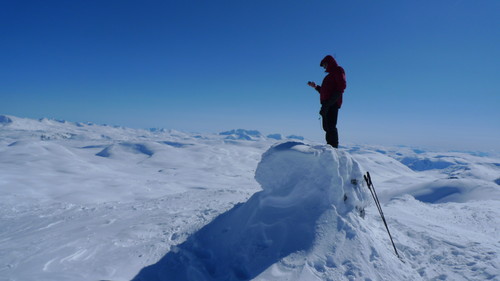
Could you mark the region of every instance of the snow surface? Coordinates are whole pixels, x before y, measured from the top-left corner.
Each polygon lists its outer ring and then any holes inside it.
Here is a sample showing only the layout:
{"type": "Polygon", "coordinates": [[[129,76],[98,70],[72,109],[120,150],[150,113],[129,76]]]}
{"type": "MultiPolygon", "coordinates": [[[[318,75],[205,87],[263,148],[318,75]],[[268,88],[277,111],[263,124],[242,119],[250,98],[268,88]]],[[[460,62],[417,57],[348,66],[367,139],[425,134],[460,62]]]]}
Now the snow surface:
{"type": "Polygon", "coordinates": [[[161,129],[145,130],[43,119],[35,120],[0,115],[0,280],[365,280],[500,280],[500,156],[480,153],[427,151],[413,148],[351,145],[337,149],[304,140],[287,140],[279,134],[264,136],[258,131],[235,130],[215,135],[201,135],[161,129]],[[370,171],[401,260],[396,257],[384,226],[362,179],[365,171],[370,171]]]}

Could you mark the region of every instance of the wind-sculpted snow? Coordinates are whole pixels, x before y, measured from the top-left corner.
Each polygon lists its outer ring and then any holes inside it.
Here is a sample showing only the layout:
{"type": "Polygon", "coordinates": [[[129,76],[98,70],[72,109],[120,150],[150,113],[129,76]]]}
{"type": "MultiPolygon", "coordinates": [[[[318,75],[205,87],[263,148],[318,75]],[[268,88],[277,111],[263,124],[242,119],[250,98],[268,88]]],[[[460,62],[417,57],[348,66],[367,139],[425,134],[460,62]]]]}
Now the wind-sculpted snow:
{"type": "Polygon", "coordinates": [[[332,150],[326,146],[313,147],[299,142],[286,142],[272,147],[263,156],[254,176],[268,196],[264,199],[274,206],[288,205],[309,200],[313,201],[315,206],[326,206],[335,205],[337,210],[343,214],[349,212],[355,207],[363,208],[367,198],[366,190],[360,187],[363,182],[362,172],[357,162],[344,152],[332,150]]]}
{"type": "Polygon", "coordinates": [[[214,276],[224,276],[219,280],[361,281],[389,280],[498,280],[500,264],[500,196],[500,160],[498,153],[434,151],[406,146],[346,145],[337,150],[307,140],[276,144],[277,138],[286,139],[285,135],[253,136],[250,141],[243,139],[227,140],[228,135],[187,133],[168,129],[146,130],[46,119],[37,120],[1,115],[0,121],[0,280],[76,281],[85,280],[109,280],[120,281],[147,276],[153,280],[168,276],[190,277],[186,279],[167,278],[163,281],[218,280],[214,276]],[[371,198],[366,198],[366,187],[358,175],[367,171],[371,174],[396,246],[405,263],[396,258],[383,223],[371,198]],[[400,162],[405,158],[420,161],[425,169],[411,169],[400,162]],[[362,219],[360,210],[369,202],[362,219]]]}
{"type": "Polygon", "coordinates": [[[135,143],[123,142],[125,143],[114,144],[107,147],[100,152],[96,154],[97,156],[106,157],[112,157],[116,154],[120,152],[125,152],[137,154],[142,154],[149,157],[153,155],[155,151],[148,147],[148,145],[140,143],[135,143]]]}
{"type": "Polygon", "coordinates": [[[4,115],[0,115],[0,125],[5,125],[9,124],[13,122],[12,119],[7,116],[4,115]]]}
{"type": "Polygon", "coordinates": [[[402,271],[400,262],[384,247],[378,249],[379,243],[373,239],[362,218],[368,195],[362,183],[362,173],[358,164],[346,153],[335,150],[328,146],[311,146],[296,142],[287,142],[273,146],[263,155],[255,176],[264,190],[253,195],[247,202],[240,204],[223,214],[194,234],[183,243],[175,247],[157,263],[142,270],[133,280],[251,280],[326,280],[327,276],[338,277],[331,280],[347,280],[370,276],[376,280],[382,280],[385,274],[405,280],[412,275],[402,271]],[[383,268],[385,273],[376,273],[383,268]]]}
{"type": "Polygon", "coordinates": [[[458,163],[456,163],[438,159],[421,158],[413,157],[406,157],[401,160],[402,161],[400,162],[409,167],[413,170],[418,171],[422,171],[436,169],[444,169],[456,164],[458,163]]]}
{"type": "Polygon", "coordinates": [[[491,182],[460,179],[443,179],[427,183],[419,184],[404,190],[400,191],[400,195],[405,194],[409,194],[418,200],[427,203],[439,203],[456,202],[461,203],[469,201],[486,200],[500,200],[500,190],[497,185],[491,182]]]}

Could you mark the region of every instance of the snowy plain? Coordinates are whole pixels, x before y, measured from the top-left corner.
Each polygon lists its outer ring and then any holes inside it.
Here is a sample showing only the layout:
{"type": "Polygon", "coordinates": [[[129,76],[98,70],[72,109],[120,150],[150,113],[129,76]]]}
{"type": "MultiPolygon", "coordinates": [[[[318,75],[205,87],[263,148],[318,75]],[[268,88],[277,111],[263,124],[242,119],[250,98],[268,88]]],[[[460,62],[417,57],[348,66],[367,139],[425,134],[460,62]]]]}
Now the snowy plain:
{"type": "Polygon", "coordinates": [[[500,280],[500,154],[434,151],[402,147],[347,145],[338,150],[294,136],[286,137],[277,134],[264,136],[257,131],[235,130],[218,134],[195,134],[162,129],[145,130],[43,119],[37,120],[1,115],[0,121],[0,280],[307,280],[500,280]],[[401,260],[396,257],[384,226],[362,177],[366,171],[370,171],[401,260]]]}

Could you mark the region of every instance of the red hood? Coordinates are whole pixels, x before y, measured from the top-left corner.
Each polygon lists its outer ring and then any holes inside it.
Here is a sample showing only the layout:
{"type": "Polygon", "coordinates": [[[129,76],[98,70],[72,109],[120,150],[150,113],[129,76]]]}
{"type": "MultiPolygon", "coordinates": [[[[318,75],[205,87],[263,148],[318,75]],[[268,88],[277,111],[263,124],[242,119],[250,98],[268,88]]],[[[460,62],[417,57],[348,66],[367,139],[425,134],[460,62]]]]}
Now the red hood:
{"type": "Polygon", "coordinates": [[[322,66],[325,62],[328,66],[325,72],[332,73],[336,68],[337,70],[338,65],[336,61],[331,55],[328,55],[321,61],[320,66],[322,66]]]}

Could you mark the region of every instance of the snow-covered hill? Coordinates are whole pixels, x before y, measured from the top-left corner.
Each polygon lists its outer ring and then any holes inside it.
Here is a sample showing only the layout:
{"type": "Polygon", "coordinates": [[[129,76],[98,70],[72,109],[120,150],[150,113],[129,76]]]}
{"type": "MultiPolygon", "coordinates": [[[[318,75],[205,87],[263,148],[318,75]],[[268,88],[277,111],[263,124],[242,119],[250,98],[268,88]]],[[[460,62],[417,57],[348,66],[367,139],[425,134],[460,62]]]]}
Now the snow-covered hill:
{"type": "Polygon", "coordinates": [[[232,280],[500,280],[500,157],[474,153],[426,151],[404,147],[347,146],[338,150],[305,140],[291,141],[278,134],[264,136],[258,131],[235,130],[213,135],[201,135],[168,130],[145,130],[43,119],[35,120],[0,115],[0,280],[173,280],[232,280]],[[404,262],[395,256],[385,229],[362,180],[362,174],[367,171],[371,173],[395,242],[404,262]]]}

